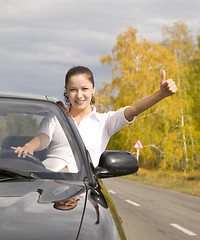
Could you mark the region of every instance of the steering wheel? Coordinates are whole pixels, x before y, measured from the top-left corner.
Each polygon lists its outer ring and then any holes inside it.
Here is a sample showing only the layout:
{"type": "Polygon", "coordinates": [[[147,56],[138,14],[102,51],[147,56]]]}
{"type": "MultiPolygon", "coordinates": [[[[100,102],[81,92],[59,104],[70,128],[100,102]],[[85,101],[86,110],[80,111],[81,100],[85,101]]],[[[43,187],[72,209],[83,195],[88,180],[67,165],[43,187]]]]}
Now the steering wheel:
{"type": "Polygon", "coordinates": [[[17,153],[13,152],[15,151],[11,149],[3,149],[1,150],[0,151],[0,158],[4,158],[5,159],[9,158],[12,159],[17,159],[15,158],[19,159],[26,160],[30,162],[34,163],[43,167],[44,167],[43,163],[36,157],[33,155],[28,153],[24,159],[21,155],[21,157],[18,157],[17,153]]]}

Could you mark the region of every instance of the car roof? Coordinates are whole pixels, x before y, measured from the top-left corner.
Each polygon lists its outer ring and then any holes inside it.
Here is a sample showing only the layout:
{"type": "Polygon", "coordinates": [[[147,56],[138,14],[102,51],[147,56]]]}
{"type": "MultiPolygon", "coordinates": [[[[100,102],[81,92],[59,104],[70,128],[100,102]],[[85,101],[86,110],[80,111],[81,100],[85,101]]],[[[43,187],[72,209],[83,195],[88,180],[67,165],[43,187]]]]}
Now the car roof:
{"type": "Polygon", "coordinates": [[[60,101],[56,98],[51,96],[47,96],[35,94],[27,93],[14,92],[4,91],[0,91],[0,98],[15,98],[24,99],[31,100],[29,99],[36,100],[44,100],[54,102],[60,101]]]}

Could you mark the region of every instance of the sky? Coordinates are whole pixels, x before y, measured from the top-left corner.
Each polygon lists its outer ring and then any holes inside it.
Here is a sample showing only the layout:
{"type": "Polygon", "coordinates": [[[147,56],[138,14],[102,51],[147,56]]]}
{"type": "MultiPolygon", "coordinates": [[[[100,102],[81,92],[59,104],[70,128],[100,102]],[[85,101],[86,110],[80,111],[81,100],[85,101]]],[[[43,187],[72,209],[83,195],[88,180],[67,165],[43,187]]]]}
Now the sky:
{"type": "Polygon", "coordinates": [[[82,65],[89,67],[93,72],[97,91],[103,86],[103,82],[111,83],[111,77],[110,68],[101,64],[100,58],[105,52],[110,53],[116,42],[117,36],[131,26],[138,30],[138,36],[141,36],[152,42],[162,42],[162,29],[163,25],[173,26],[173,23],[177,21],[184,21],[187,25],[194,37],[200,33],[200,0],[0,0],[0,91],[11,91],[53,96],[63,101],[64,83],[65,73],[73,66],[82,65]]]}

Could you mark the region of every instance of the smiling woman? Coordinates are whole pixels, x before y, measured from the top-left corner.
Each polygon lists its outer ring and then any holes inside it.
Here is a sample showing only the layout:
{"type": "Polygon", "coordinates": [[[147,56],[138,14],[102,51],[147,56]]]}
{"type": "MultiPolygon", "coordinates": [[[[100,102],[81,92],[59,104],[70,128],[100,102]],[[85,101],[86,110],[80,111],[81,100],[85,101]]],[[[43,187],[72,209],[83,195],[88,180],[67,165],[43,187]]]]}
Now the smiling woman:
{"type": "MultiPolygon", "coordinates": [[[[165,71],[162,71],[160,86],[160,89],[152,94],[139,100],[131,106],[126,106],[116,111],[112,111],[105,113],[100,113],[96,112],[96,108],[93,106],[94,100],[95,87],[93,74],[89,68],[82,66],[77,66],[72,68],[66,73],[65,82],[65,90],[64,94],[66,102],[67,108],[64,107],[68,115],[73,119],[76,126],[91,157],[94,167],[98,166],[101,154],[104,152],[111,137],[125,126],[128,124],[133,122],[135,117],[160,101],[166,97],[173,95],[177,90],[175,82],[171,79],[166,80],[166,75],[165,71]]],[[[36,137],[28,143],[21,147],[16,148],[14,151],[20,155],[22,154],[33,153],[34,151],[44,149],[49,143],[51,140],[54,149],[64,148],[65,144],[62,131],[56,118],[55,117],[51,117],[43,121],[36,137]],[[62,141],[62,146],[59,145],[62,141]]],[[[64,166],[61,162],[57,162],[49,160],[45,160],[46,167],[53,171],[68,171],[68,165],[64,166]]]]}
{"type": "Polygon", "coordinates": [[[165,71],[162,71],[160,87],[160,90],[151,95],[150,95],[139,100],[131,106],[127,106],[116,111],[110,111],[110,112],[101,114],[96,112],[96,108],[91,104],[95,103],[94,95],[95,91],[95,86],[94,79],[92,71],[88,68],[83,66],[77,66],[72,68],[66,73],[65,82],[65,90],[64,94],[67,107],[67,111],[69,115],[73,118],[76,125],[89,152],[91,156],[93,163],[95,167],[98,165],[100,156],[106,148],[110,138],[113,135],[121,129],[126,125],[133,122],[134,118],[141,113],[160,101],[166,97],[173,95],[177,90],[175,82],[171,79],[166,80],[166,75],[165,71]]]}

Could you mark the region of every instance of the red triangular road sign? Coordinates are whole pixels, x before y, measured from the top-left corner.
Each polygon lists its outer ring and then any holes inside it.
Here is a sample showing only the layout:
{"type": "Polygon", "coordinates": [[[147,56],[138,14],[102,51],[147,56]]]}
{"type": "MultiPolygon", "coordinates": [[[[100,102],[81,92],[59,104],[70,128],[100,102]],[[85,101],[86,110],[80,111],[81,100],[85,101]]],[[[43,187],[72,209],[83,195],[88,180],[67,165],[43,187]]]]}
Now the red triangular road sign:
{"type": "Polygon", "coordinates": [[[142,144],[140,139],[139,138],[133,146],[133,148],[138,149],[143,149],[144,148],[143,144],[142,144]]]}

